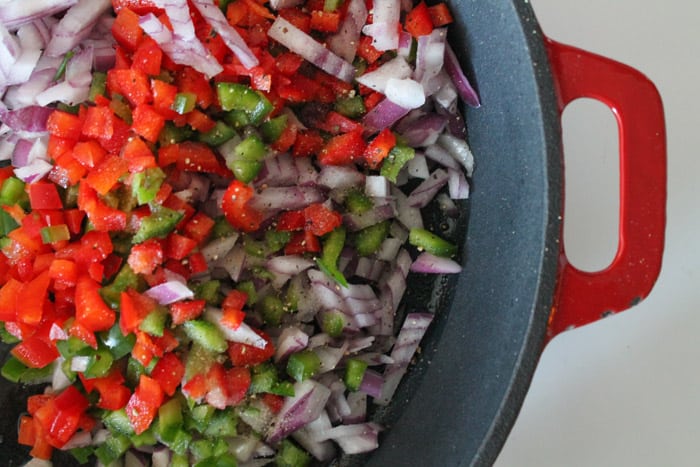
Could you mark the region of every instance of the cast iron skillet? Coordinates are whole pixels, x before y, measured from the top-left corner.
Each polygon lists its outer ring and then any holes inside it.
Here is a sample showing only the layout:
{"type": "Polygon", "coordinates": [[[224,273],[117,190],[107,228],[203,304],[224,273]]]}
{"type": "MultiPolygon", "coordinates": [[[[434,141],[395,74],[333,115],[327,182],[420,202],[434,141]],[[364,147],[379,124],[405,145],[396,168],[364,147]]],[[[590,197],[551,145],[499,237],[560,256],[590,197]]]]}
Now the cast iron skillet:
{"type": "MultiPolygon", "coordinates": [[[[490,465],[495,460],[516,418],[545,341],[568,327],[583,325],[607,313],[625,310],[648,294],[660,270],[665,220],[665,139],[661,101],[653,85],[639,73],[620,64],[551,41],[542,34],[529,3],[519,0],[456,0],[449,3],[456,22],[450,27],[450,41],[481,96],[482,108],[466,110],[470,144],[477,158],[472,197],[456,221],[448,223],[436,217],[428,221],[462,246],[463,273],[439,279],[413,278],[401,312],[426,309],[437,313],[416,362],[400,386],[390,407],[373,415],[388,428],[381,436],[379,449],[367,455],[341,458],[337,466],[365,465],[375,467],[419,465],[432,466],[490,465]],[[609,105],[618,118],[621,141],[621,192],[620,249],[611,267],[596,273],[582,273],[568,264],[560,241],[563,204],[563,176],[560,117],[563,107],[575,97],[594,97],[609,105]]],[[[41,388],[23,388],[1,380],[0,401],[5,422],[0,423],[0,439],[4,465],[19,465],[26,461],[28,449],[16,444],[16,424],[28,394],[41,388]]],[[[55,457],[55,465],[69,465],[67,458],[55,457]]],[[[3,362],[8,349],[0,351],[3,362]]]]}

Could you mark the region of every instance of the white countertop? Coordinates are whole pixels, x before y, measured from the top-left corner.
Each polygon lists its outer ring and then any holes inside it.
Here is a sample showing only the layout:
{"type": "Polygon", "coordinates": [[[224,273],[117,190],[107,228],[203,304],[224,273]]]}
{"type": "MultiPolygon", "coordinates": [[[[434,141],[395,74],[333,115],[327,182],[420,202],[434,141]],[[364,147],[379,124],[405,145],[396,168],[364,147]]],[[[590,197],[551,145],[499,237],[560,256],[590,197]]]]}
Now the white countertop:
{"type": "MultiPolygon", "coordinates": [[[[584,466],[588,467],[700,466],[700,245],[700,120],[697,116],[700,105],[700,3],[696,0],[530,0],[543,29],[550,38],[616,59],[645,73],[659,88],[665,107],[668,147],[668,193],[666,244],[662,272],[650,297],[632,309],[597,323],[557,336],[545,350],[519,417],[495,466],[500,467],[584,466]]],[[[601,106],[587,103],[566,114],[565,127],[567,194],[565,240],[570,256],[586,267],[606,265],[616,248],[616,131],[612,116],[601,106]]]]}

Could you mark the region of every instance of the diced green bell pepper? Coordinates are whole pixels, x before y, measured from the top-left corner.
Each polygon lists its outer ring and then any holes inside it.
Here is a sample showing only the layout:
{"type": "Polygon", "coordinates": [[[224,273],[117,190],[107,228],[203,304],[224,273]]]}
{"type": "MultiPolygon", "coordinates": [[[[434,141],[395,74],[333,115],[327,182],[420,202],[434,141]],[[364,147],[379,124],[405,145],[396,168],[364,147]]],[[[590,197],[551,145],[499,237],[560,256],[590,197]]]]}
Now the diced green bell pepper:
{"type": "Polygon", "coordinates": [[[319,357],[311,350],[304,350],[291,354],[286,367],[286,371],[288,375],[297,381],[302,381],[314,376],[319,369],[321,363],[319,357]]]}
{"type": "Polygon", "coordinates": [[[227,350],[228,346],[227,342],[223,334],[214,324],[204,320],[190,320],[183,324],[184,330],[188,337],[206,349],[214,352],[221,353],[227,350]]]}
{"type": "Polygon", "coordinates": [[[116,323],[107,331],[99,334],[100,340],[110,351],[115,361],[123,357],[130,354],[131,350],[132,350],[136,340],[135,334],[131,333],[125,336],[122,333],[118,323],[116,323]]]}
{"type": "Polygon", "coordinates": [[[48,226],[40,228],[40,233],[42,240],[43,244],[49,244],[57,242],[70,240],[70,232],[66,224],[58,224],[56,225],[48,226]]]}
{"type": "Polygon", "coordinates": [[[347,322],[347,319],[341,311],[335,310],[328,310],[321,315],[320,324],[322,331],[332,337],[340,337],[342,334],[347,322]]]}
{"type": "Polygon", "coordinates": [[[382,243],[386,238],[389,232],[391,226],[390,221],[384,221],[365,228],[357,232],[354,237],[354,245],[358,254],[362,256],[368,256],[376,252],[380,247],[382,243]]]}
{"type": "Polygon", "coordinates": [[[149,167],[142,171],[134,174],[132,178],[132,195],[136,198],[139,205],[147,204],[154,200],[166,177],[166,175],[160,167],[149,167]]]}
{"type": "Polygon", "coordinates": [[[198,134],[198,140],[210,146],[219,146],[237,136],[235,129],[220,120],[215,122],[215,126],[210,131],[198,134]]]}
{"type": "Polygon", "coordinates": [[[139,326],[139,330],[140,330],[154,336],[162,337],[164,332],[166,322],[169,315],[167,308],[159,306],[149,313],[143,320],[139,326]]]}
{"type": "Polygon", "coordinates": [[[116,433],[130,437],[134,435],[134,430],[124,408],[108,412],[103,416],[102,420],[104,424],[112,433],[116,433]]]}
{"type": "Polygon", "coordinates": [[[232,171],[237,179],[244,183],[249,183],[257,176],[262,166],[262,161],[267,152],[266,148],[262,140],[257,135],[250,135],[238,143],[235,147],[232,153],[227,159],[227,165],[232,171]]]}
{"type": "Polygon", "coordinates": [[[346,361],[346,364],[344,378],[344,382],[347,388],[351,391],[358,391],[361,384],[366,370],[369,364],[361,359],[351,358],[346,361]]]}
{"type": "Polygon", "coordinates": [[[316,263],[323,272],[342,286],[347,288],[348,284],[346,279],[338,268],[337,263],[345,243],[346,233],[345,227],[341,226],[335,229],[326,235],[323,241],[322,254],[320,258],[317,258],[316,263]]]}
{"type": "Polygon", "coordinates": [[[104,96],[106,92],[106,73],[104,72],[94,71],[92,74],[92,79],[89,91],[88,98],[90,102],[94,103],[98,96],[104,96]]]}
{"type": "Polygon", "coordinates": [[[132,240],[133,243],[140,243],[151,238],[161,238],[166,236],[173,231],[178,223],[183,218],[183,213],[163,206],[159,206],[153,209],[152,213],[142,219],[138,229],[132,240]]]}
{"type": "Polygon", "coordinates": [[[260,311],[263,317],[263,319],[267,324],[275,326],[279,325],[286,311],[282,300],[275,295],[270,294],[263,297],[258,303],[257,307],[260,311]]]}
{"type": "Polygon", "coordinates": [[[176,94],[176,95],[172,105],[171,104],[171,109],[177,113],[181,115],[191,112],[195,108],[197,99],[197,95],[195,93],[187,92],[180,92],[176,94]]]}
{"type": "Polygon", "coordinates": [[[265,142],[270,143],[276,142],[279,139],[287,124],[288,116],[284,114],[274,117],[262,123],[260,127],[260,131],[262,135],[265,142]]]}
{"type": "Polygon", "coordinates": [[[259,125],[270,112],[273,108],[272,104],[262,93],[254,90],[245,84],[221,82],[216,85],[219,102],[224,111],[238,110],[244,112],[252,125],[259,125]]]}
{"type": "Polygon", "coordinates": [[[412,147],[397,144],[389,153],[389,155],[384,159],[379,173],[393,183],[396,183],[398,174],[403,166],[415,156],[415,151],[412,147]]]}
{"type": "Polygon", "coordinates": [[[0,188],[0,204],[5,205],[12,205],[19,204],[23,207],[28,207],[28,196],[25,190],[25,183],[21,180],[13,176],[11,176],[5,180],[0,188]]]}
{"type": "Polygon", "coordinates": [[[182,403],[179,397],[174,397],[158,408],[158,415],[157,436],[165,443],[170,443],[174,441],[178,431],[180,430],[183,425],[182,403]]]}
{"type": "Polygon", "coordinates": [[[311,456],[291,441],[286,439],[281,442],[275,458],[275,465],[278,467],[305,467],[309,465],[311,461],[311,456]]]}
{"type": "Polygon", "coordinates": [[[431,232],[425,229],[414,228],[409,231],[409,243],[418,248],[436,256],[445,257],[449,257],[454,256],[457,252],[457,246],[445,240],[431,232]]]}
{"type": "Polygon", "coordinates": [[[205,437],[212,439],[213,438],[223,438],[237,436],[237,417],[235,413],[230,407],[224,410],[217,410],[214,414],[203,433],[205,437]]]}
{"type": "MultiPolygon", "coordinates": [[[[337,100],[334,105],[336,111],[345,116],[351,118],[358,118],[365,114],[366,110],[362,96],[358,94],[351,97],[348,97],[337,100]]],[[[342,2],[342,0],[325,0],[326,4],[330,2],[342,2]]]]}

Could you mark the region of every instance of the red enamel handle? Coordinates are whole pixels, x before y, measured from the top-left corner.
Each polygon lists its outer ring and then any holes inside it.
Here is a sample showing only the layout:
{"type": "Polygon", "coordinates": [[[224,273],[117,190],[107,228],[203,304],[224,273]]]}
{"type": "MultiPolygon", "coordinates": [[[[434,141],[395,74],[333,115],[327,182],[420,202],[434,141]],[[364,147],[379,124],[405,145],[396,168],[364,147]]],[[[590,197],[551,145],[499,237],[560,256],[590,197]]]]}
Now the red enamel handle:
{"type": "Polygon", "coordinates": [[[616,117],[619,133],[620,185],[619,246],[613,261],[606,269],[595,272],[584,272],[574,267],[566,258],[565,247],[561,249],[557,294],[548,327],[547,340],[565,330],[595,321],[608,314],[624,310],[634,305],[649,294],[660,272],[664,242],[666,193],[666,141],[663,108],[660,96],[653,83],[638,71],[617,62],[546,38],[546,45],[554,78],[560,114],[566,105],[576,98],[587,97],[595,99],[608,106],[616,117]]]}

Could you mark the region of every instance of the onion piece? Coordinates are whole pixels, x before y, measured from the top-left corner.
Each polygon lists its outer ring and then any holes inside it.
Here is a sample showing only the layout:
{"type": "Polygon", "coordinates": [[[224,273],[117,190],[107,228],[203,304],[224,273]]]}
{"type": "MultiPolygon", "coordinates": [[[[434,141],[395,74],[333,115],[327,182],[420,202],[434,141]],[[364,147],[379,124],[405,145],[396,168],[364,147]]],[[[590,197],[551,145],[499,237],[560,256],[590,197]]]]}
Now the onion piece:
{"type": "Polygon", "coordinates": [[[228,22],[221,9],[210,0],[192,0],[193,4],[203,17],[221,37],[228,48],[233,52],[244,67],[248,69],[259,65],[259,61],[240,35],[228,22]]]}
{"type": "Polygon", "coordinates": [[[331,390],[325,386],[311,379],[308,379],[294,384],[294,396],[286,398],[282,407],[271,424],[271,428],[267,434],[266,439],[269,443],[275,444],[288,435],[319,417],[331,394],[331,390]]]}
{"type": "Polygon", "coordinates": [[[223,324],[222,325],[223,311],[209,307],[204,311],[204,319],[216,325],[223,334],[226,340],[245,344],[262,349],[267,345],[267,341],[259,335],[247,324],[243,322],[235,330],[223,324]]]}
{"type": "Polygon", "coordinates": [[[277,341],[275,357],[274,358],[275,362],[279,362],[285,360],[290,355],[307,347],[309,339],[308,335],[302,331],[299,327],[293,326],[284,329],[280,335],[277,341]]]}
{"type": "Polygon", "coordinates": [[[471,177],[474,169],[474,157],[467,142],[463,139],[447,134],[442,134],[438,139],[438,144],[442,147],[456,160],[464,167],[467,176],[471,177]]]}
{"type": "Polygon", "coordinates": [[[455,199],[468,199],[470,190],[469,185],[462,171],[460,170],[448,169],[448,189],[450,198],[455,199]]]}
{"type": "Polygon", "coordinates": [[[437,274],[452,274],[461,272],[462,268],[460,264],[450,258],[439,257],[427,252],[422,252],[412,264],[410,270],[413,272],[437,274]]]}
{"type": "Polygon", "coordinates": [[[56,14],[74,5],[78,0],[11,0],[0,3],[0,21],[8,30],[14,30],[25,24],[30,23],[37,19],[56,14]]]}
{"type": "Polygon", "coordinates": [[[315,262],[299,255],[287,255],[283,256],[276,256],[269,259],[266,264],[268,270],[274,273],[289,275],[297,274],[306,270],[314,266],[315,262]]]}
{"type": "Polygon", "coordinates": [[[449,177],[449,173],[442,169],[437,169],[431,174],[429,178],[420,183],[410,194],[407,201],[410,206],[416,208],[423,208],[432,200],[440,189],[447,184],[449,177]]]}
{"type": "Polygon", "coordinates": [[[326,72],[346,82],[351,82],[354,77],[355,71],[352,65],[324,47],[323,45],[279,15],[267,32],[270,37],[286,47],[291,51],[296,53],[316,66],[326,72]]]}
{"type": "Polygon", "coordinates": [[[374,0],[373,5],[372,14],[373,18],[372,23],[364,26],[362,30],[363,33],[373,38],[372,45],[379,51],[393,50],[398,49],[399,41],[398,27],[400,16],[400,0],[374,0]]]}
{"type": "Polygon", "coordinates": [[[350,0],[347,9],[346,13],[338,29],[338,32],[327,40],[328,48],[343,59],[350,63],[354,61],[363,25],[365,24],[368,15],[368,11],[364,0],[350,0]]]}
{"type": "Polygon", "coordinates": [[[406,108],[394,103],[388,99],[383,99],[363,117],[363,123],[366,135],[371,135],[391,126],[403,117],[408,114],[411,109],[406,108]]]}
{"type": "Polygon", "coordinates": [[[442,69],[444,61],[446,38],[446,28],[437,28],[427,35],[419,36],[417,43],[416,62],[413,78],[424,86],[427,96],[438,90],[436,83],[432,82],[442,69]]]}
{"type": "Polygon", "coordinates": [[[92,29],[97,23],[99,17],[105,13],[111,6],[111,0],[78,0],[78,3],[68,9],[57,25],[53,28],[51,38],[46,47],[44,53],[49,56],[61,56],[71,50],[89,36],[92,29]]]}
{"type": "Polygon", "coordinates": [[[426,101],[426,97],[424,88],[422,84],[409,78],[401,79],[391,78],[387,81],[384,93],[389,100],[402,107],[410,109],[415,109],[424,105],[426,101]]]}
{"type": "Polygon", "coordinates": [[[421,340],[433,318],[433,315],[429,313],[409,313],[406,318],[398,335],[390,356],[394,359],[394,363],[386,366],[383,375],[385,380],[382,389],[382,395],[374,400],[378,405],[385,405],[389,403],[402,377],[405,373],[412,358],[419,345],[421,340]]]}
{"type": "Polygon", "coordinates": [[[464,73],[454,51],[448,43],[445,48],[444,68],[454,84],[461,99],[468,105],[477,108],[481,105],[478,95],[464,73]]]}
{"type": "Polygon", "coordinates": [[[186,284],[178,280],[170,280],[152,287],[145,292],[146,295],[154,299],[161,305],[166,305],[174,303],[178,301],[194,297],[194,294],[192,290],[188,288],[186,284]]]}
{"type": "Polygon", "coordinates": [[[47,131],[47,123],[49,115],[53,112],[53,109],[41,106],[33,105],[14,110],[0,110],[0,119],[6,125],[16,132],[43,133],[47,131]]]}
{"type": "Polygon", "coordinates": [[[410,66],[403,57],[398,56],[393,59],[383,64],[374,70],[366,73],[356,78],[357,82],[378,92],[384,93],[389,80],[394,79],[402,79],[409,78],[413,71],[410,66]]]}

